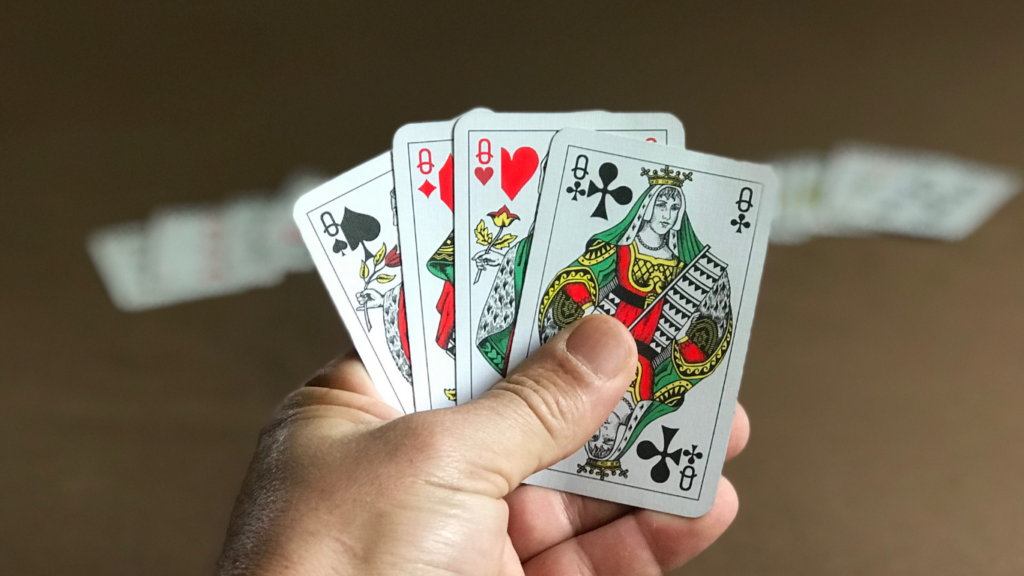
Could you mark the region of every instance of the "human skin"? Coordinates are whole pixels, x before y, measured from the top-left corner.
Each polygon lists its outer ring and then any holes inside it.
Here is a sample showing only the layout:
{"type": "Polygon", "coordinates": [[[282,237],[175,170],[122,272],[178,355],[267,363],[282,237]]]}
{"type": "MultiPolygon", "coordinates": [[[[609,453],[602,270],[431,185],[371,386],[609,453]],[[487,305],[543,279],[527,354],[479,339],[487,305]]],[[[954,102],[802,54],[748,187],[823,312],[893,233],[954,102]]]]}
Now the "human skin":
{"type": "MultiPolygon", "coordinates": [[[[722,478],[713,510],[701,518],[685,518],[521,484],[522,479],[574,453],[598,430],[633,378],[636,354],[634,341],[622,324],[606,316],[590,316],[565,329],[483,397],[453,408],[401,416],[382,401],[358,357],[336,361],[287,398],[273,422],[264,429],[233,512],[220,564],[221,575],[406,575],[484,576],[495,575],[642,576],[662,574],[691,560],[722,534],[736,515],[739,500],[730,482],[722,478]]],[[[750,430],[745,412],[737,406],[727,457],[735,456],[745,444],[750,430]]]]}

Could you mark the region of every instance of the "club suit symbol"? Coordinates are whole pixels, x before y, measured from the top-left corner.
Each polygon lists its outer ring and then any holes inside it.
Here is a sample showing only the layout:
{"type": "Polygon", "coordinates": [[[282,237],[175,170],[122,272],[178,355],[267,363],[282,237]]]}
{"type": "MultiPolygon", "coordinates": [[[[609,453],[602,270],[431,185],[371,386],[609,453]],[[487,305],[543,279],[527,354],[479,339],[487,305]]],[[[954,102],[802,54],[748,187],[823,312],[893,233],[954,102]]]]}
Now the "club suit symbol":
{"type": "Polygon", "coordinates": [[[742,234],[745,229],[749,229],[751,225],[747,219],[746,215],[753,207],[752,199],[753,195],[753,190],[747,186],[741,189],[738,199],[736,203],[739,213],[736,218],[732,219],[730,223],[732,226],[736,226],[736,233],[742,234]]]}
{"type": "Polygon", "coordinates": [[[575,181],[572,186],[566,187],[566,192],[572,196],[572,201],[576,201],[579,196],[584,195],[586,191],[581,187],[581,183],[579,181],[575,181]]]}
{"type": "Polygon", "coordinates": [[[617,178],[618,174],[618,170],[617,166],[609,162],[605,162],[599,168],[599,176],[602,183],[600,187],[591,180],[588,187],[587,198],[600,194],[600,199],[591,217],[601,218],[607,220],[608,218],[606,208],[606,197],[611,196],[614,201],[620,205],[624,205],[628,203],[632,200],[633,194],[632,190],[626,186],[621,186],[610,190],[611,185],[617,178]]]}
{"type": "Polygon", "coordinates": [[[730,221],[731,226],[736,226],[736,233],[742,234],[743,230],[750,228],[751,224],[746,218],[745,214],[741,213],[735,218],[730,221]]]}
{"type": "Polygon", "coordinates": [[[687,458],[687,464],[680,472],[681,475],[679,487],[681,491],[688,491],[692,489],[695,478],[697,477],[696,470],[693,465],[699,460],[703,458],[703,454],[697,450],[697,445],[692,445],[691,449],[683,450],[683,456],[687,458]]]}
{"type": "Polygon", "coordinates": [[[647,460],[655,458],[659,458],[658,462],[652,468],[650,474],[652,481],[659,483],[663,483],[667,481],[670,475],[670,471],[666,460],[671,460],[678,465],[683,451],[679,449],[669,452],[673,438],[677,434],[678,429],[662,426],[663,438],[663,448],[659,449],[655,444],[647,440],[640,442],[637,446],[636,453],[642,459],[647,460]]]}

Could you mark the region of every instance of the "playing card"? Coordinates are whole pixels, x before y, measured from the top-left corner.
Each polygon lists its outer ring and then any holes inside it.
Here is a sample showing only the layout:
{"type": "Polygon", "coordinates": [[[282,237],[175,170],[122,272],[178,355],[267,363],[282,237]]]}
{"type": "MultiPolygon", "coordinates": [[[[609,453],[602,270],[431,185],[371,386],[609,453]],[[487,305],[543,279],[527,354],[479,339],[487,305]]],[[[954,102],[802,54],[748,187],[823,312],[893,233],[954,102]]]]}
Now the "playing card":
{"type": "Polygon", "coordinates": [[[123,311],[139,311],[170,303],[150,289],[145,279],[143,262],[145,258],[146,230],[145,223],[133,222],[104,228],[92,233],[87,240],[87,249],[115,306],[123,311]]]}
{"type": "Polygon", "coordinates": [[[224,205],[168,208],[156,212],[147,226],[144,267],[148,289],[179,301],[235,292],[248,288],[270,286],[279,282],[283,274],[270,263],[265,231],[267,219],[266,201],[257,195],[236,198],[224,205]]]}
{"type": "Polygon", "coordinates": [[[838,147],[830,156],[823,184],[828,209],[850,227],[860,230],[907,235],[952,241],[961,240],[974,231],[1019,190],[1021,182],[1015,175],[985,166],[936,154],[900,151],[879,147],[848,144],[838,147]]]}
{"type": "Polygon", "coordinates": [[[296,196],[294,184],[309,191],[313,178],[291,178],[286,194],[279,197],[247,196],[234,199],[223,205],[159,208],[148,222],[107,227],[90,234],[88,248],[116,306],[125,311],[138,311],[187,301],[240,292],[252,288],[271,286],[281,281],[286,273],[313,267],[291,215],[296,196]]]}
{"type": "Polygon", "coordinates": [[[410,124],[403,127],[394,135],[392,152],[400,236],[403,248],[402,273],[406,295],[405,299],[412,356],[418,360],[412,365],[414,389],[417,411],[455,405],[455,307],[453,217],[454,193],[453,188],[452,121],[410,124]]]}
{"type": "MultiPolygon", "coordinates": [[[[459,402],[478,396],[502,378],[507,371],[509,346],[512,340],[523,271],[530,251],[532,229],[544,161],[551,138],[557,130],[570,126],[584,127],[650,142],[684,146],[684,129],[677,118],[669,114],[591,112],[553,114],[471,113],[459,119],[454,128],[455,187],[456,335],[460,335],[456,340],[456,378],[459,402]]],[[[570,192],[584,199],[595,193],[583,187],[570,192]]],[[[593,165],[581,164],[572,167],[582,174],[594,170],[593,165]]],[[[606,204],[621,202],[615,195],[593,210],[606,210],[606,204]]]]}
{"type": "Polygon", "coordinates": [[[292,216],[292,210],[299,197],[324,183],[327,179],[316,173],[303,171],[290,175],[282,185],[277,195],[268,204],[268,213],[265,232],[271,261],[274,268],[284,273],[312,271],[314,265],[292,216]]]}
{"type": "Polygon", "coordinates": [[[712,507],[727,447],[766,249],[777,183],[769,167],[577,129],[565,129],[553,139],[533,236],[534,246],[525,275],[511,361],[513,366],[575,320],[594,313],[613,315],[632,331],[638,350],[636,378],[604,424],[578,453],[528,479],[529,483],[685,516],[701,516],[712,507]],[[577,190],[595,191],[582,196],[577,190]]]}
{"type": "Polygon", "coordinates": [[[385,153],[348,171],[299,198],[294,208],[293,215],[304,242],[370,376],[388,404],[406,413],[414,412],[408,333],[405,318],[405,308],[391,160],[390,153],[385,153]]]}
{"type": "Polygon", "coordinates": [[[830,227],[827,221],[827,215],[824,209],[821,180],[824,169],[824,160],[819,154],[805,153],[775,160],[770,163],[779,182],[779,189],[771,229],[770,242],[778,244],[796,244],[804,242],[830,227]]]}

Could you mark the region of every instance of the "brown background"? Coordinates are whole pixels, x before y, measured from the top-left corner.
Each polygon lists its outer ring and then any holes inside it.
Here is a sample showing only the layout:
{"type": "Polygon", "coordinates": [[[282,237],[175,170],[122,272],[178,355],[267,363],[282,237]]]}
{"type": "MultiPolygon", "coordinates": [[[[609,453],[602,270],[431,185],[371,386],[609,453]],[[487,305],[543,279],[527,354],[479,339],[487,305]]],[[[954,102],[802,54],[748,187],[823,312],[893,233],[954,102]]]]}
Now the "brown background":
{"type": "MultiPolygon", "coordinates": [[[[5,1],[0,19],[0,574],[210,574],[234,497],[259,428],[278,399],[322,363],[350,345],[316,275],[293,276],[281,287],[133,315],[114,310],[83,248],[87,232],[101,225],[145,217],[154,205],[219,200],[233,191],[274,187],[297,165],[339,172],[389,147],[393,131],[406,122],[447,118],[480,104],[498,110],[666,110],[685,121],[690,148],[756,160],[794,149],[822,149],[843,138],[940,150],[1011,167],[1024,168],[1024,2],[971,2],[725,2],[430,6],[380,2],[57,2],[5,1]]],[[[748,452],[725,468],[741,494],[740,517],[722,540],[682,572],[694,574],[1024,574],[1023,420],[1024,394],[1024,200],[1017,199],[965,243],[949,244],[895,238],[818,240],[801,247],[770,249],[741,397],[754,423],[748,452]]]]}

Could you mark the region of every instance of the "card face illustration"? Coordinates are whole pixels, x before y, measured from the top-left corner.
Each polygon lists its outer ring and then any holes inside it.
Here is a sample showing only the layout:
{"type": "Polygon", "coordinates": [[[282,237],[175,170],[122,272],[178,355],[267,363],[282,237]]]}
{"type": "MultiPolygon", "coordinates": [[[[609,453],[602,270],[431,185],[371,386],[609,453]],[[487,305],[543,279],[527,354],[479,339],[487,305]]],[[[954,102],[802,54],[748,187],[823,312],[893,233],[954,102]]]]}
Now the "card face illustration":
{"type": "Polygon", "coordinates": [[[565,129],[553,139],[534,232],[534,246],[524,278],[511,360],[513,366],[571,323],[589,314],[611,314],[631,330],[638,348],[637,370],[630,388],[589,443],[573,456],[530,478],[529,483],[686,516],[701,516],[713,505],[730,432],[766,249],[777,185],[771,168],[679,149],[652,145],[584,130],[565,129]]]}
{"type": "MultiPolygon", "coordinates": [[[[547,150],[552,137],[560,129],[571,126],[582,127],[654,143],[684,146],[683,125],[671,114],[623,114],[595,111],[559,114],[470,113],[457,120],[453,135],[455,166],[455,243],[456,333],[456,379],[459,402],[479,396],[507,373],[523,277],[532,244],[532,231],[547,150]]],[[[576,169],[585,172],[593,168],[579,165],[576,169]]]]}
{"type": "Polygon", "coordinates": [[[402,271],[406,295],[406,307],[412,355],[417,360],[412,367],[417,411],[453,406],[456,400],[455,377],[455,310],[453,206],[454,202],[452,145],[451,138],[454,121],[407,124],[394,135],[393,156],[400,239],[403,249],[402,271]]]}
{"type": "Polygon", "coordinates": [[[398,237],[394,186],[390,153],[385,153],[331,180],[299,198],[292,213],[318,271],[374,383],[389,404],[405,413],[414,412],[408,331],[405,319],[405,302],[398,237]]]}

